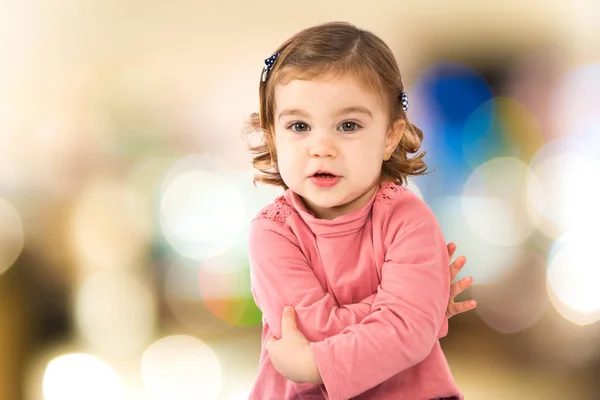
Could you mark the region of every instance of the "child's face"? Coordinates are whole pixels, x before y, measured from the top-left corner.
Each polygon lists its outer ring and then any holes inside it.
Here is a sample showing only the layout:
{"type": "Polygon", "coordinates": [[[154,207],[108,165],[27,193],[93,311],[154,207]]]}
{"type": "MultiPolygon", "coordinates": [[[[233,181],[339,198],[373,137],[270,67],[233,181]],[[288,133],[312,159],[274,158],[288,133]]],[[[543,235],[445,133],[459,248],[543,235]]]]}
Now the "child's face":
{"type": "Polygon", "coordinates": [[[283,180],[288,187],[302,197],[307,207],[319,218],[331,219],[359,208],[367,202],[378,184],[384,156],[389,157],[396,145],[404,128],[404,122],[396,123],[394,129],[388,130],[388,117],[376,93],[363,87],[351,76],[310,80],[293,80],[285,85],[277,85],[275,89],[275,140],[278,159],[278,168],[283,180]],[[314,174],[319,171],[327,171],[336,177],[319,177],[314,174]]]}

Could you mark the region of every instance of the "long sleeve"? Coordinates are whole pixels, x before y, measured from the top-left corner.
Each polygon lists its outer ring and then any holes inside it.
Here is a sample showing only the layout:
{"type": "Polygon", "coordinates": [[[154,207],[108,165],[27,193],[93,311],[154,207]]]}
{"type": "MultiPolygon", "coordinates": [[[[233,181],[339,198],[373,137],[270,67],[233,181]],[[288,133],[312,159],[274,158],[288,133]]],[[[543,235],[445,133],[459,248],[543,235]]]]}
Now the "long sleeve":
{"type": "Polygon", "coordinates": [[[446,320],[445,312],[449,296],[450,272],[448,266],[448,255],[443,236],[434,215],[426,204],[411,194],[406,194],[392,207],[388,234],[391,239],[382,269],[382,280],[372,307],[373,312],[360,323],[349,327],[337,335],[311,345],[316,362],[324,382],[330,400],[347,399],[355,396],[418,364],[428,356],[437,340],[446,320]]]}
{"type": "Polygon", "coordinates": [[[326,292],[317,278],[289,228],[267,219],[253,220],[250,228],[249,249],[251,280],[251,290],[257,305],[261,310],[271,330],[276,337],[281,338],[281,315],[284,307],[289,304],[295,308],[298,327],[309,341],[319,341],[338,333],[348,326],[359,323],[371,313],[372,303],[376,294],[371,295],[358,303],[339,306],[331,294],[326,292]]]}

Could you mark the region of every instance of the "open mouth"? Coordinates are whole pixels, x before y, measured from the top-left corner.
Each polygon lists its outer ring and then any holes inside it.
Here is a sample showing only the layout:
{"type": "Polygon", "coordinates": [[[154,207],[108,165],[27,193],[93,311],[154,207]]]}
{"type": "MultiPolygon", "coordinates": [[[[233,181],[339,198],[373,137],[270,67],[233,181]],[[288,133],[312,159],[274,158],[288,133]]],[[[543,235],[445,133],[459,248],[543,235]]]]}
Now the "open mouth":
{"type": "Polygon", "coordinates": [[[332,178],[337,176],[335,175],[330,173],[324,172],[318,172],[320,173],[316,173],[312,176],[319,178],[332,178]]]}
{"type": "Polygon", "coordinates": [[[323,188],[329,188],[334,186],[338,184],[341,178],[341,177],[326,171],[319,171],[312,175],[311,178],[312,183],[318,187],[323,188]]]}

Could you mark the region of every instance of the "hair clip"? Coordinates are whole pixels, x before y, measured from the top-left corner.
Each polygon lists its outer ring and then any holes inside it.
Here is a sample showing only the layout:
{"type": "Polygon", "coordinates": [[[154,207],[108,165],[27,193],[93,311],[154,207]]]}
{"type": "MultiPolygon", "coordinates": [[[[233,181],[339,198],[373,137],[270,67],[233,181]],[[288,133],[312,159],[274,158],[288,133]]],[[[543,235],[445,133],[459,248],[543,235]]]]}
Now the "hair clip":
{"type": "Polygon", "coordinates": [[[266,59],[265,60],[265,66],[263,70],[262,79],[263,82],[265,82],[269,72],[272,68],[279,55],[279,53],[275,53],[270,57],[266,59]]]}
{"type": "Polygon", "coordinates": [[[408,97],[406,92],[402,92],[401,95],[401,102],[404,113],[405,112],[408,110],[408,97]]]}

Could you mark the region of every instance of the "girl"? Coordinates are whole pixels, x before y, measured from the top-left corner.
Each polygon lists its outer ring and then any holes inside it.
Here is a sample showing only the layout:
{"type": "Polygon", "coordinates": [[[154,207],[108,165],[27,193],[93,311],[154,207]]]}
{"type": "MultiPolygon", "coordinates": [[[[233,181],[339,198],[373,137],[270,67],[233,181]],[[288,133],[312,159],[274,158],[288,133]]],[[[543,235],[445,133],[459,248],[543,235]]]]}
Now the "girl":
{"type": "MultiPolygon", "coordinates": [[[[425,203],[405,188],[407,177],[425,174],[424,152],[417,154],[424,134],[407,119],[408,100],[394,56],[386,44],[375,35],[346,23],[329,23],[302,30],[280,46],[274,55],[266,60],[260,83],[260,112],[253,115],[249,126],[263,134],[263,143],[253,148],[257,181],[284,187],[285,193],[261,211],[252,222],[250,236],[251,289],[256,303],[263,313],[262,348],[259,371],[250,399],[418,399],[463,398],[454,381],[438,340],[447,333],[447,318],[458,312],[451,299],[472,281],[467,278],[451,288],[452,274],[447,267],[454,248],[446,245],[435,216],[425,203]],[[285,306],[292,306],[296,311],[282,312],[285,306]]],[[[465,264],[462,257],[455,270],[465,264]]],[[[467,309],[475,305],[461,305],[467,309]]]]}

